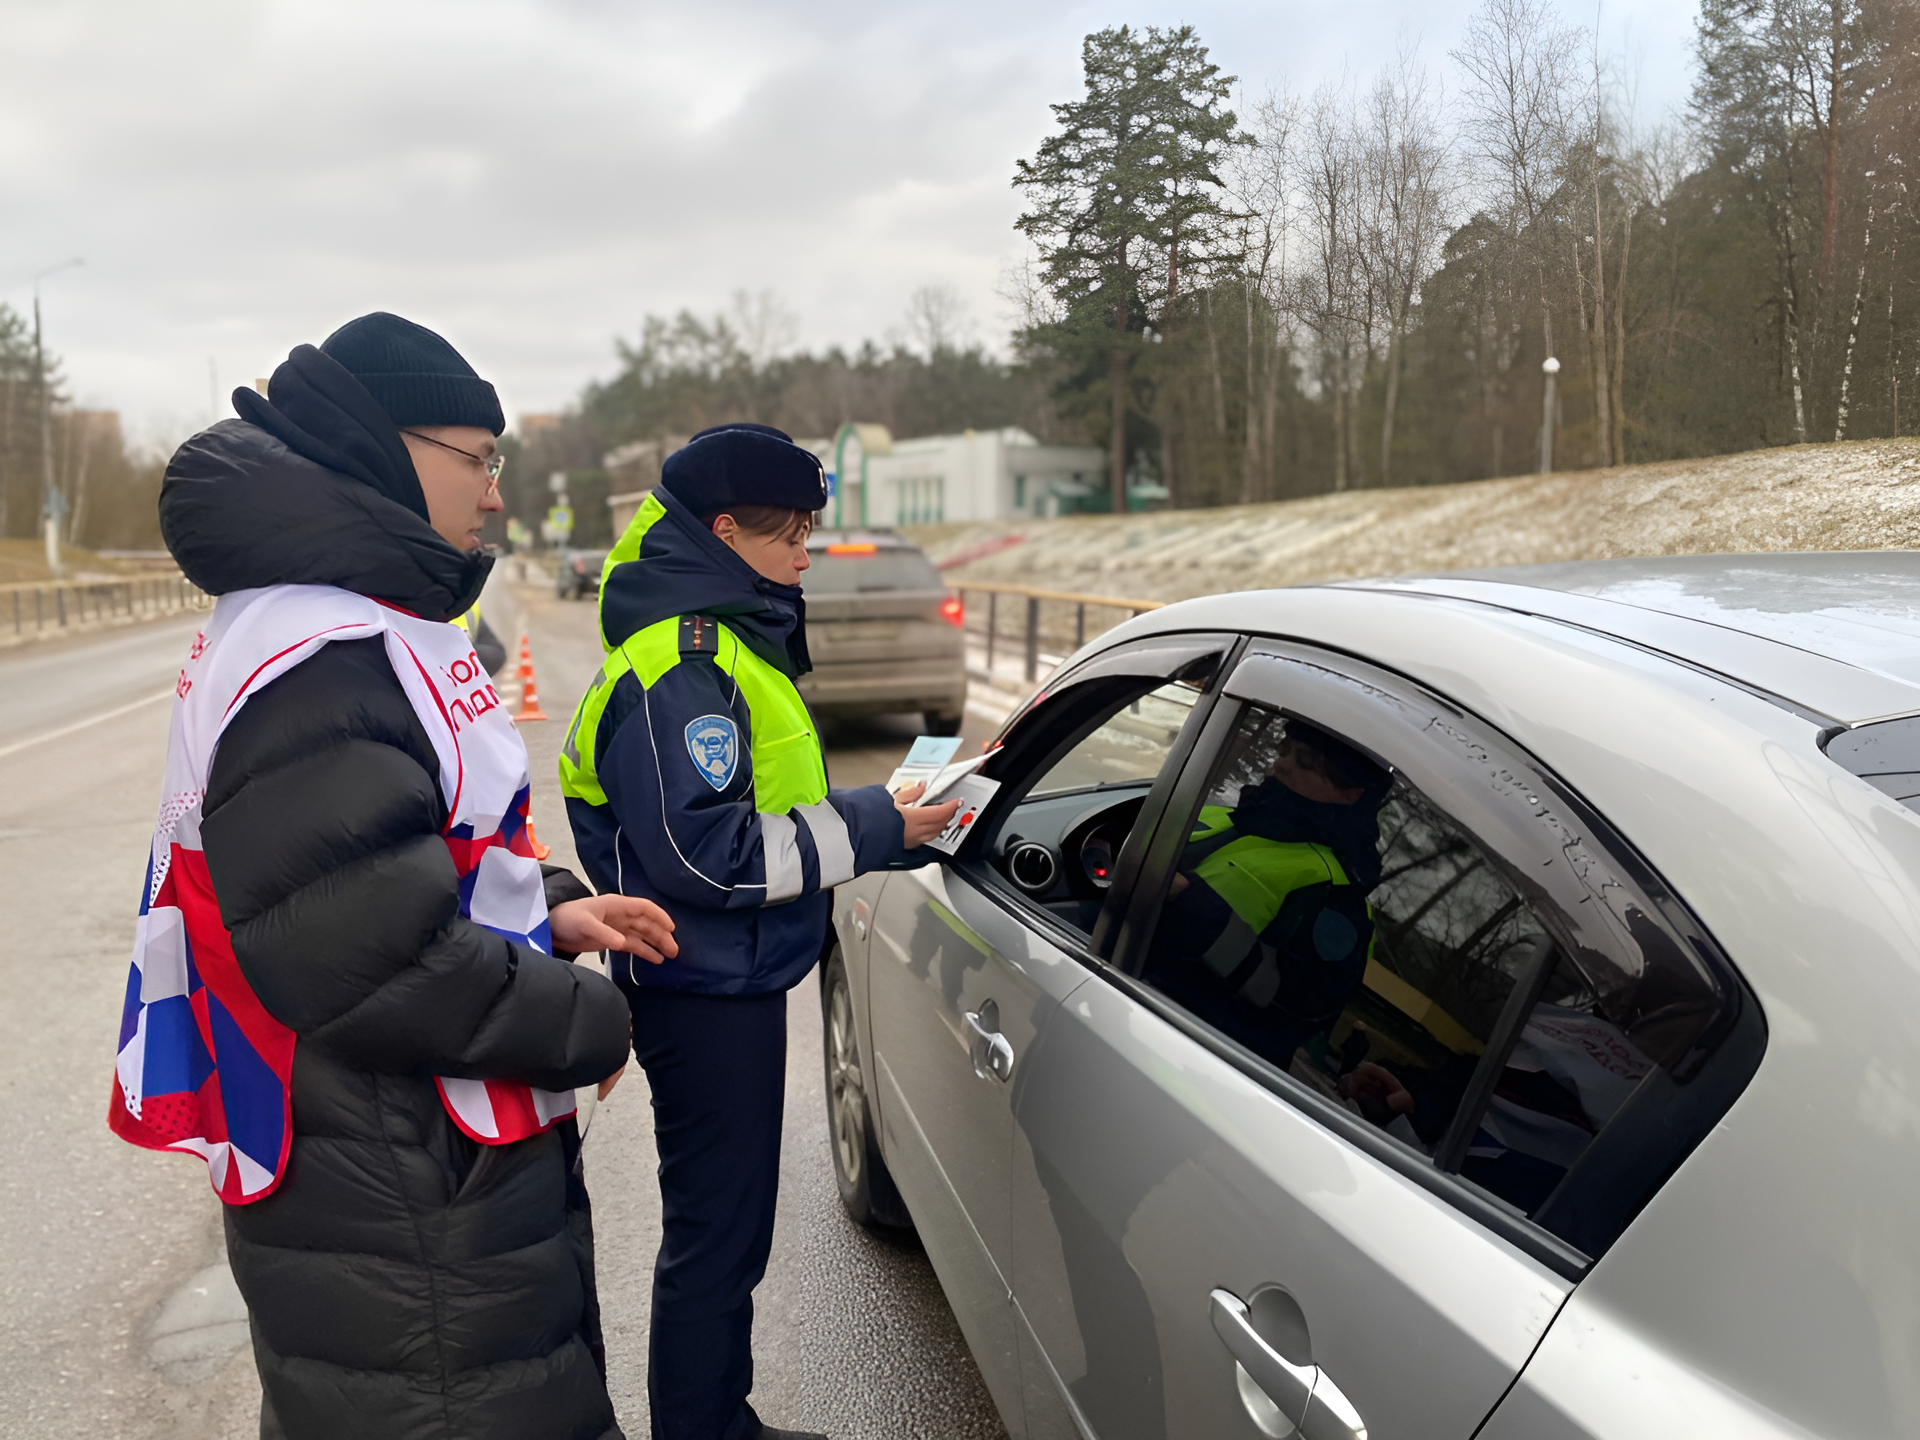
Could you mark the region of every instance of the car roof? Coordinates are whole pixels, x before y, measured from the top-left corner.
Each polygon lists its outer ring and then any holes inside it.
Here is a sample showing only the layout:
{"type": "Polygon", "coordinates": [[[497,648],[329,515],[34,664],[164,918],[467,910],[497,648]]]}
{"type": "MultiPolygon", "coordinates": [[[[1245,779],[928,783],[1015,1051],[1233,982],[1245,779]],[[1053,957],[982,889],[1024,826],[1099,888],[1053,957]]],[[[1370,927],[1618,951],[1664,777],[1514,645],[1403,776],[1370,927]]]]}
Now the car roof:
{"type": "MultiPolygon", "coordinates": [[[[1350,581],[1331,586],[1217,597],[1231,602],[1240,622],[1230,628],[1298,633],[1288,596],[1353,591],[1479,604],[1577,627],[1718,675],[1824,724],[1853,726],[1920,712],[1920,553],[1891,551],[1656,557],[1529,566],[1350,581]]],[[[1187,628],[1215,606],[1212,598],[1157,610],[1125,627],[1129,633],[1187,628]]]]}
{"type": "Polygon", "coordinates": [[[1472,600],[1589,628],[1717,673],[1847,724],[1920,710],[1920,553],[1890,551],[1651,557],[1518,567],[1356,583],[1366,588],[1400,590],[1472,600]]]}

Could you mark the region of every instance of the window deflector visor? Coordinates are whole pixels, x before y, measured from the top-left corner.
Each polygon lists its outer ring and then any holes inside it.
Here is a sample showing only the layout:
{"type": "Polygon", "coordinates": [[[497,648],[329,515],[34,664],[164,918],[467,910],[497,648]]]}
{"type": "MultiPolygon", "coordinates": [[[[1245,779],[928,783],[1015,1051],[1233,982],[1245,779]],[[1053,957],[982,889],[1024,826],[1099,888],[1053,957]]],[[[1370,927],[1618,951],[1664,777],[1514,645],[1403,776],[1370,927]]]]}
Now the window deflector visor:
{"type": "MultiPolygon", "coordinates": [[[[1223,656],[1238,637],[1215,633],[1184,633],[1148,637],[1100,651],[1049,678],[1009,718],[997,739],[1010,747],[1027,718],[1045,704],[1047,700],[1085,682],[1112,677],[1158,678],[1161,682],[1188,671],[1205,658],[1223,656]]],[[[1210,686],[1217,690],[1217,673],[1210,686]]]]}

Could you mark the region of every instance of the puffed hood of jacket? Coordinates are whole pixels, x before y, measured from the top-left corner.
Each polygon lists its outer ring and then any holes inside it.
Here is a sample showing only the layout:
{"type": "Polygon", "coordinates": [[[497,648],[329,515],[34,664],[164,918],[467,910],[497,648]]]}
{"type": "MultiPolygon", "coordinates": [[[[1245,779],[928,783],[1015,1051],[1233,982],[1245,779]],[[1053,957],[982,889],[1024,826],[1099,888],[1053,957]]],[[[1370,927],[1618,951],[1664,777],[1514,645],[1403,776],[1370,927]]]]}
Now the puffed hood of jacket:
{"type": "Polygon", "coordinates": [[[600,611],[603,642],[610,650],[648,626],[666,619],[689,615],[709,616],[727,624],[754,653],[792,679],[812,669],[806,643],[804,598],[801,587],[770,582],[703,525],[681,501],[665,489],[656,489],[646,500],[610,554],[602,576],[600,611]]]}
{"type": "Polygon", "coordinates": [[[163,540],[188,579],[212,595],[279,584],[333,585],[431,619],[451,620],[476,601],[493,563],[490,553],[460,551],[436,532],[422,515],[366,483],[298,453],[269,431],[245,420],[223,420],[186,441],[169,461],[161,492],[160,517],[163,540]]]}

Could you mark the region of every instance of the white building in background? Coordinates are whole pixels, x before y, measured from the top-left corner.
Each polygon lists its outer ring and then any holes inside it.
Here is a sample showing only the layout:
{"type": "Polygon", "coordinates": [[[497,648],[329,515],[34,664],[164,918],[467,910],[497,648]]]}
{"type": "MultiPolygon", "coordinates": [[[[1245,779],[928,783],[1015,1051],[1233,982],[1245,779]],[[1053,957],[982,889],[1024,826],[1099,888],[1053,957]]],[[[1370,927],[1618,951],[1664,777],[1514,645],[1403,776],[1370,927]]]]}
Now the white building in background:
{"type": "Polygon", "coordinates": [[[1106,486],[1106,455],[1097,447],[1045,445],[1018,427],[895,441],[883,425],[845,425],[832,441],[804,441],[836,476],[835,493],[824,514],[826,524],[888,526],[1062,514],[1077,510],[1083,497],[1101,494],[1106,486]]]}

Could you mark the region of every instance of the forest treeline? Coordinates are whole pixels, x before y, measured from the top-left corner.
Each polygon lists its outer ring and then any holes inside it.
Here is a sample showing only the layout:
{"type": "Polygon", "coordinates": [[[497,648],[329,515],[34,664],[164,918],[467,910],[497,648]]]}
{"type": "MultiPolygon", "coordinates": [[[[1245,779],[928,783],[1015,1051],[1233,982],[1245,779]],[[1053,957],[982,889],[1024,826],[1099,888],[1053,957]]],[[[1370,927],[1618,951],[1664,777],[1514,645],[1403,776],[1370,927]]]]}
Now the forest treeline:
{"type": "Polygon", "coordinates": [[[59,496],[61,541],[94,549],[146,549],[159,547],[157,503],[164,459],[130,449],[116,412],[73,408],[67,401],[58,357],[47,355],[43,371],[36,365],[31,323],[7,306],[0,303],[0,538],[28,538],[41,536],[48,474],[59,496]]]}
{"type": "Polygon", "coordinates": [[[588,388],[533,470],[586,463],[623,440],[681,435],[731,415],[825,436],[844,421],[882,420],[899,436],[1019,423],[1046,438],[1108,449],[1113,482],[1159,482],[1181,506],[1258,500],[1360,486],[1436,483],[1531,471],[1540,465],[1546,359],[1560,366],[1551,428],[1556,469],[1684,457],[1804,441],[1912,433],[1920,406],[1920,251],[1911,190],[1920,141],[1920,0],[1703,0],[1696,24],[1695,84],[1686,110],[1650,121],[1633,107],[1631,76],[1547,0],[1486,0],[1441,65],[1408,48],[1373,76],[1241,100],[1192,29],[1105,29],[1084,42],[1085,92],[1054,107],[1057,129],[1015,171],[1030,252],[1006,287],[1021,316],[1006,361],[957,343],[950,292],[920,291],[901,339],[855,352],[788,353],[775,302],[738,297],[732,316],[649,318],[612,379],[588,388]]]}
{"type": "Polygon", "coordinates": [[[1085,443],[1084,426],[1075,418],[1062,418],[1053,400],[1060,368],[1048,359],[1002,361],[967,335],[964,306],[950,286],[925,286],[912,296],[898,332],[884,345],[869,341],[851,353],[837,347],[816,354],[791,350],[795,321],[772,292],[737,292],[728,310],[712,316],[647,317],[635,342],[615,342],[620,366],[613,379],[592,384],[556,423],[506,438],[510,461],[501,483],[511,512],[532,520],[545,510],[549,475],[558,470],[570,474],[579,541],[602,542],[603,456],[627,441],[683,438],[722,421],[744,419],[777,426],[802,439],[831,438],[845,421],[878,422],[900,438],[1017,425],[1055,443],[1085,443]]]}

